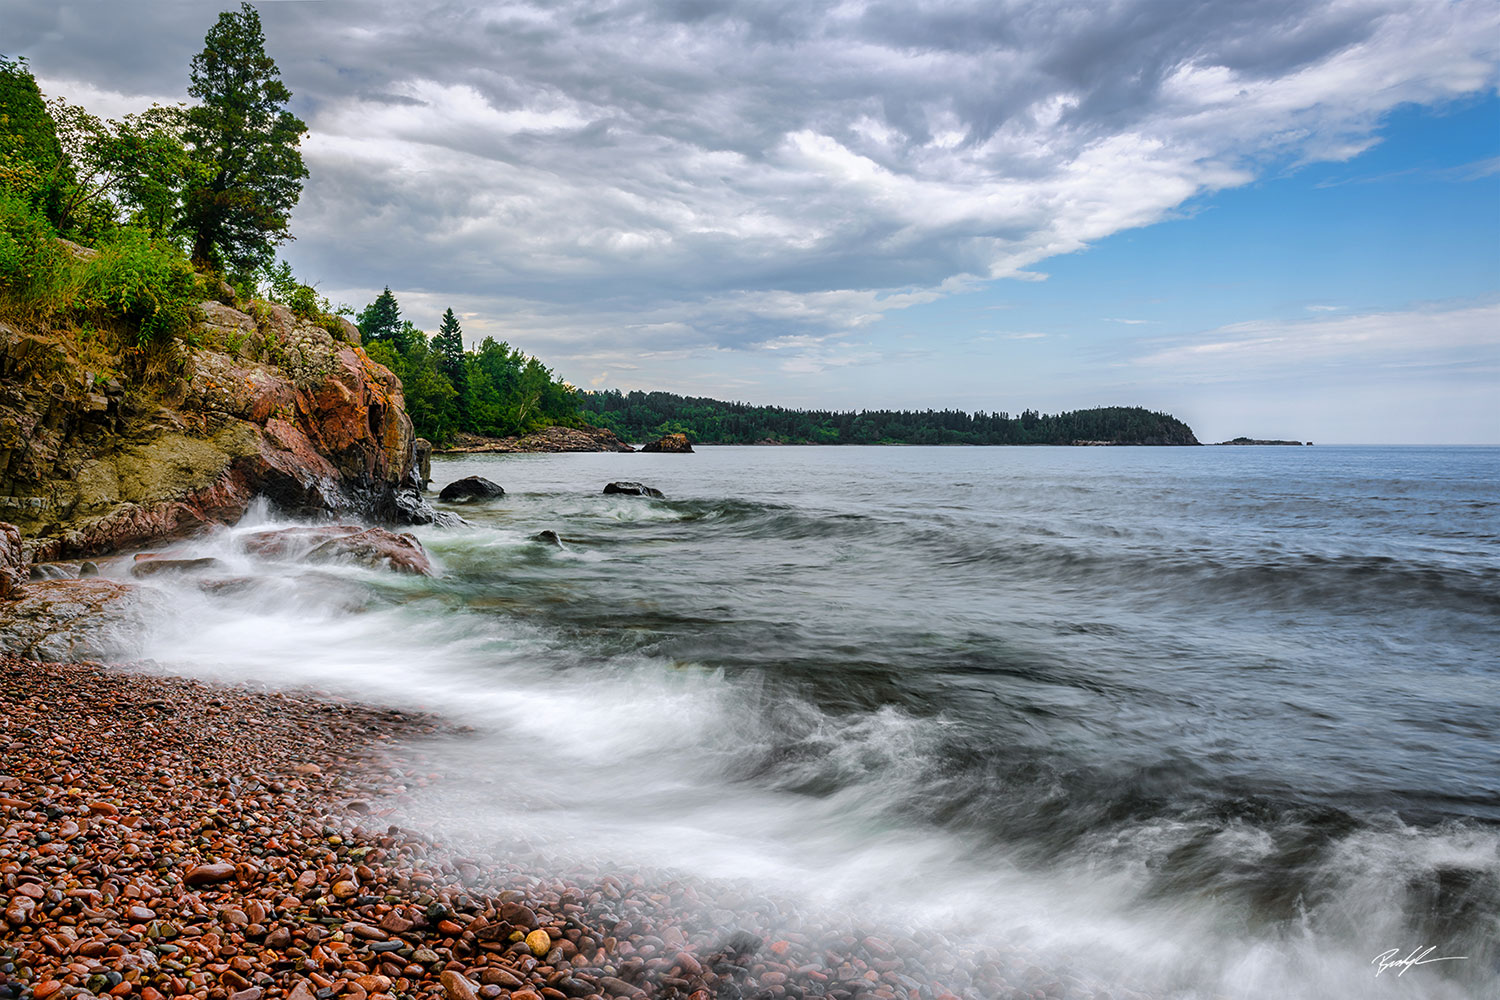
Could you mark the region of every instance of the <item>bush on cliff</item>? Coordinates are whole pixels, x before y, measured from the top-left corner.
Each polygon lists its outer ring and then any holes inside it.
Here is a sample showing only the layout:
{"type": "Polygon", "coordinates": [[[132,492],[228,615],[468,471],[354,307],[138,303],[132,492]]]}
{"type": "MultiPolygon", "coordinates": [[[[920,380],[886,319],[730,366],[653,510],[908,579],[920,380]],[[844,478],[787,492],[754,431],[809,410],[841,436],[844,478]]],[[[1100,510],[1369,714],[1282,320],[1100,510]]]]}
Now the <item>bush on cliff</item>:
{"type": "Polygon", "coordinates": [[[194,306],[203,298],[201,282],[184,256],[175,247],[128,226],[115,230],[94,252],[59,241],[48,221],[13,193],[0,189],[0,313],[64,331],[82,325],[116,329],[138,348],[188,332],[194,321],[194,306]]]}

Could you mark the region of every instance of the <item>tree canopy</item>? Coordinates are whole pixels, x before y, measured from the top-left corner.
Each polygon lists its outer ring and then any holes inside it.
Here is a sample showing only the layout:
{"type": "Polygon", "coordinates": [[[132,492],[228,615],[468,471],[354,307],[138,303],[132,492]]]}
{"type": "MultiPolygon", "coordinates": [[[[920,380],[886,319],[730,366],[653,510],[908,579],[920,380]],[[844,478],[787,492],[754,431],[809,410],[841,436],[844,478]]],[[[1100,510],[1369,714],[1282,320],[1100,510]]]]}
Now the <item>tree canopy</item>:
{"type": "Polygon", "coordinates": [[[259,15],[250,3],[242,3],[239,12],[224,11],[205,37],[205,48],[191,61],[189,93],[201,102],[188,110],[184,137],[205,169],[190,180],[185,192],[181,226],[191,239],[192,257],[198,266],[223,267],[245,273],[269,263],[276,245],[289,238],[289,217],[308,175],[298,146],[307,126],[284,107],[292,98],[273,59],[266,53],[259,15]]]}

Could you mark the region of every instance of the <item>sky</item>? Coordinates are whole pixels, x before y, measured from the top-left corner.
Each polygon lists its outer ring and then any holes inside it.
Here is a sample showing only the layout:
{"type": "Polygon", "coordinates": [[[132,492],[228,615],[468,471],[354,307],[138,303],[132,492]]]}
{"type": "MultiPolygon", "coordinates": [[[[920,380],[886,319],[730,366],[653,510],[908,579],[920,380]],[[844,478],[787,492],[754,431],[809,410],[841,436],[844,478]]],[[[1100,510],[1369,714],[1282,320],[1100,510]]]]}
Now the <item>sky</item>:
{"type": "MultiPolygon", "coordinates": [[[[1100,405],[1140,405],[1173,413],[1209,442],[1240,435],[1337,443],[1500,443],[1500,5],[1490,0],[1263,0],[1256,3],[1116,0],[938,2],[649,0],[462,3],[443,0],[287,0],[259,3],[268,47],[309,130],[302,147],[310,174],[281,256],[331,300],[361,308],[389,284],[407,317],[430,331],[451,306],[471,343],[489,335],[535,354],[581,388],[653,389],[788,406],[1054,411],[1100,405]]],[[[187,98],[188,65],[224,4],[191,0],[0,0],[0,54],[26,57],[44,92],[113,116],[187,98]]]]}

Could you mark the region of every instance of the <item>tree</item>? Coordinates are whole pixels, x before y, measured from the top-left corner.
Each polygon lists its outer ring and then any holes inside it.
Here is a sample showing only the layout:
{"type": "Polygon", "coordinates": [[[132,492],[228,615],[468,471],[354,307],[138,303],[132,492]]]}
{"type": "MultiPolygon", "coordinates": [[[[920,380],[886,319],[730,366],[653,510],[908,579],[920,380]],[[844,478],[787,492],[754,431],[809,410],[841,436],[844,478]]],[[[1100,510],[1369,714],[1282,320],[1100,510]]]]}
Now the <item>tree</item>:
{"type": "Polygon", "coordinates": [[[185,137],[204,170],[187,185],[182,226],[191,239],[193,262],[204,267],[226,266],[241,274],[270,261],[275,246],[288,238],[289,214],[300,196],[303,178],[308,176],[298,146],[307,126],[283,107],[291,98],[274,61],[266,54],[259,15],[250,3],[242,3],[239,12],[223,12],[205,37],[205,49],[191,61],[189,94],[203,102],[189,109],[185,137]]]}
{"type": "Polygon", "coordinates": [[[55,225],[59,206],[67,187],[66,167],[56,129],[37,84],[24,60],[12,61],[0,57],[0,184],[28,198],[33,207],[41,209],[55,225]]]}
{"type": "Polygon", "coordinates": [[[362,339],[366,341],[394,341],[401,326],[401,320],[398,302],[387,285],[381,294],[358,315],[356,323],[360,330],[362,339]]]}
{"type": "Polygon", "coordinates": [[[432,339],[431,346],[437,356],[438,367],[460,391],[465,374],[464,349],[460,324],[450,307],[444,313],[438,333],[432,339]]]}

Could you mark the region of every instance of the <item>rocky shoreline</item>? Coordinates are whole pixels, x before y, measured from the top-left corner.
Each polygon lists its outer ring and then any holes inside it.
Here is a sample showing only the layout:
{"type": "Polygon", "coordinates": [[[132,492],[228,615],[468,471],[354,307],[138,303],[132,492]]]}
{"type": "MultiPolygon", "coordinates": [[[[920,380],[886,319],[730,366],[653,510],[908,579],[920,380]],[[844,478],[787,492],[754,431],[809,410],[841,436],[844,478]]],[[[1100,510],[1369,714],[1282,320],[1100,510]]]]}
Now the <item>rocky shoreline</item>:
{"type": "Polygon", "coordinates": [[[419,742],[463,740],[463,731],[421,714],[378,709],[314,694],[212,684],[140,669],[30,662],[0,658],[0,882],[6,932],[0,951],[0,996],[9,1000],[86,1000],[90,997],[216,1000],[414,1000],[605,1000],[612,997],[676,1000],[960,1000],[1098,995],[1081,981],[1050,975],[1021,957],[957,951],[935,933],[876,938],[852,922],[806,926],[772,900],[712,893],[707,887],[627,873],[581,875],[564,880],[523,870],[505,859],[459,854],[423,833],[394,824],[433,774],[419,742]]]}
{"type": "Polygon", "coordinates": [[[620,439],[614,432],[604,428],[590,427],[568,427],[554,425],[534,433],[518,437],[490,438],[461,432],[446,446],[436,450],[441,453],[552,453],[575,452],[632,452],[636,449],[620,439]]]}

